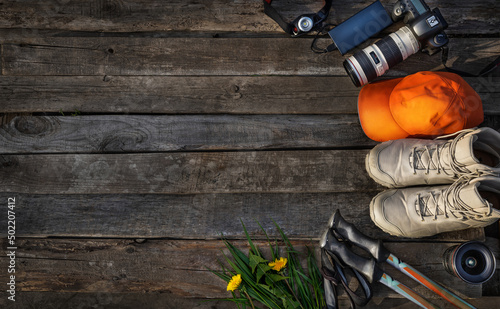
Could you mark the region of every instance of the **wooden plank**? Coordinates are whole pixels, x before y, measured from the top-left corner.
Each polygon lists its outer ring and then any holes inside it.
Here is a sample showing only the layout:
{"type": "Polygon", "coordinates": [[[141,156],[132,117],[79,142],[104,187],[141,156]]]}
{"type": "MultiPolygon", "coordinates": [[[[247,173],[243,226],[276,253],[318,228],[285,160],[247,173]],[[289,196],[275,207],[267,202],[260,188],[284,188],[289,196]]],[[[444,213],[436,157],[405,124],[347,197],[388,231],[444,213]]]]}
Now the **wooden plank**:
{"type": "MultiPolygon", "coordinates": [[[[5,113],[28,112],[52,112],[70,114],[77,110],[83,113],[139,113],[198,114],[206,113],[249,114],[357,114],[357,100],[359,88],[354,87],[349,77],[316,76],[177,76],[83,76],[2,76],[0,80],[0,97],[3,98],[0,111],[5,113]]],[[[497,103],[500,98],[500,78],[490,76],[477,78],[471,77],[464,78],[481,96],[485,113],[489,115],[500,115],[500,107],[497,103]]]]}
{"type": "MultiPolygon", "coordinates": [[[[396,298],[386,298],[374,297],[367,306],[362,308],[369,309],[383,309],[387,308],[408,309],[415,309],[416,305],[410,301],[406,299],[396,298]]],[[[499,297],[480,297],[482,298],[471,299],[467,299],[467,302],[476,308],[496,308],[500,301],[499,297]]],[[[439,308],[444,309],[453,309],[457,307],[448,302],[446,302],[443,300],[433,300],[434,304],[439,306],[439,308]]]]}
{"type": "MultiPolygon", "coordinates": [[[[16,254],[17,267],[16,272],[17,291],[22,292],[40,292],[44,291],[74,293],[132,293],[143,292],[170,293],[187,298],[219,298],[228,297],[225,282],[209,272],[206,268],[219,269],[218,260],[223,260],[222,249],[227,253],[221,241],[150,240],[139,243],[133,240],[124,239],[120,240],[114,239],[19,239],[16,254]]],[[[459,293],[471,297],[479,297],[481,292],[480,286],[472,287],[444,271],[441,260],[442,253],[454,243],[392,243],[387,246],[396,256],[404,256],[408,263],[433,279],[442,283],[459,293]]],[[[380,284],[374,284],[374,294],[378,297],[398,297],[394,292],[380,284]]],[[[306,252],[305,245],[316,247],[318,242],[294,241],[294,246],[300,252],[306,252]]],[[[233,241],[234,245],[246,251],[248,247],[245,241],[233,241]]],[[[431,292],[418,288],[425,297],[439,298],[431,292]]],[[[418,286],[407,277],[404,281],[411,287],[418,286]]],[[[266,242],[256,242],[260,248],[266,249],[266,242]]],[[[8,257],[0,257],[4,260],[8,257]]]]}
{"type": "MultiPolygon", "coordinates": [[[[476,78],[464,78],[475,91],[479,93],[483,103],[483,109],[486,116],[493,115],[500,115],[500,111],[498,103],[499,99],[500,91],[500,80],[498,77],[494,77],[490,75],[476,78]]],[[[499,73],[500,70],[496,69],[499,73]]]]}
{"type": "MultiPolygon", "coordinates": [[[[139,238],[217,239],[223,234],[230,238],[244,238],[240,220],[242,219],[249,233],[264,240],[264,236],[257,222],[269,228],[266,232],[273,237],[280,237],[273,228],[273,220],[287,231],[288,236],[297,239],[319,239],[321,232],[336,209],[340,210],[344,218],[359,227],[365,234],[378,239],[397,241],[402,238],[390,236],[381,230],[371,221],[368,210],[370,201],[379,192],[369,192],[335,193],[298,193],[280,194],[258,193],[254,194],[140,195],[39,195],[10,193],[0,194],[0,201],[15,197],[16,207],[16,235],[35,237],[86,237],[139,238]]],[[[483,229],[470,229],[464,231],[440,234],[420,241],[461,241],[484,238],[483,229]]],[[[7,215],[0,218],[0,226],[7,226],[7,215]]],[[[1,229],[0,235],[5,234],[8,229],[1,229]]]]}
{"type": "MultiPolygon", "coordinates": [[[[3,3],[0,28],[23,28],[30,32],[34,29],[52,29],[72,31],[107,31],[130,32],[155,31],[216,32],[238,31],[243,32],[282,32],[275,22],[263,14],[262,0],[242,1],[217,0],[211,1],[167,1],[153,0],[133,1],[129,0],[89,1],[80,0],[68,1],[45,0],[43,1],[8,1],[3,3]]],[[[426,1],[431,8],[439,7],[449,24],[448,33],[473,34],[497,33],[500,21],[496,13],[499,4],[494,0],[485,0],[480,3],[463,0],[442,0],[438,1],[426,1]]],[[[291,21],[301,14],[316,12],[322,7],[321,2],[310,0],[296,0],[272,4],[286,20],[291,21]]],[[[339,24],[372,2],[364,0],[357,0],[334,5],[327,23],[339,24]]],[[[391,11],[394,1],[382,0],[387,10],[391,11]]]]}
{"type": "Polygon", "coordinates": [[[103,292],[89,293],[79,292],[75,293],[65,292],[22,292],[20,291],[16,293],[16,303],[9,302],[6,297],[0,299],[0,307],[8,309],[43,308],[67,308],[80,309],[95,308],[118,309],[157,308],[185,308],[208,309],[235,309],[234,303],[220,299],[192,298],[187,298],[170,293],[141,292],[135,293],[107,293],[103,292]]]}
{"type": "Polygon", "coordinates": [[[5,192],[70,194],[79,193],[217,193],[266,192],[341,192],[371,190],[380,187],[366,174],[364,164],[365,150],[325,151],[286,151],[240,152],[176,153],[136,154],[87,154],[49,155],[4,155],[0,157],[0,186],[5,192]]]}
{"type": "MultiPolygon", "coordinates": [[[[310,40],[287,38],[134,38],[99,37],[95,38],[80,37],[56,38],[35,38],[5,43],[3,47],[4,75],[44,76],[57,75],[95,75],[103,77],[107,75],[161,75],[165,76],[180,75],[298,75],[345,76],[345,70],[342,64],[345,58],[336,52],[319,55],[310,51],[310,40]]],[[[455,68],[476,73],[496,58],[500,51],[500,38],[455,38],[450,41],[450,54],[448,64],[455,68]]],[[[431,70],[441,67],[441,58],[439,54],[432,57],[419,52],[391,69],[385,76],[402,76],[424,70],[431,70]]],[[[326,45],[327,39],[322,40],[326,45]]]]}
{"type": "Polygon", "coordinates": [[[3,78],[4,72],[3,67],[4,69],[4,63],[3,48],[3,44],[0,44],[0,80],[2,76],[3,78]]]}
{"type": "Polygon", "coordinates": [[[357,98],[359,90],[352,83],[349,77],[285,76],[199,76],[195,77],[173,76],[84,76],[48,76],[43,78],[35,76],[2,76],[0,80],[0,97],[3,98],[0,111],[7,113],[24,111],[35,112],[57,112],[61,110],[68,113],[77,110],[88,113],[174,113],[191,114],[195,113],[282,114],[322,114],[357,113],[357,98]]]}
{"type": "MultiPolygon", "coordinates": [[[[169,293],[98,293],[75,293],[53,292],[18,292],[19,298],[13,308],[17,308],[21,309],[39,306],[50,308],[51,305],[55,308],[73,308],[77,309],[94,308],[119,309],[133,309],[141,307],[154,308],[175,308],[218,309],[234,309],[234,303],[216,299],[206,300],[208,299],[185,298],[169,293]]],[[[416,305],[408,300],[400,298],[388,298],[374,297],[363,309],[384,309],[388,308],[407,309],[414,309],[416,305]]],[[[479,298],[466,300],[477,308],[495,308],[500,302],[500,297],[483,297],[479,298]]],[[[349,303],[345,296],[339,299],[339,308],[349,308],[349,303]]],[[[439,306],[443,309],[457,308],[448,303],[440,302],[439,306]]],[[[10,308],[6,300],[0,299],[0,305],[10,308]]]]}
{"type": "Polygon", "coordinates": [[[16,117],[7,124],[0,126],[0,153],[58,153],[127,152],[150,152],[208,150],[275,149],[329,148],[342,147],[372,147],[376,144],[365,136],[356,115],[320,116],[236,116],[221,115],[189,116],[184,115],[172,116],[111,116],[48,117],[16,117]]]}

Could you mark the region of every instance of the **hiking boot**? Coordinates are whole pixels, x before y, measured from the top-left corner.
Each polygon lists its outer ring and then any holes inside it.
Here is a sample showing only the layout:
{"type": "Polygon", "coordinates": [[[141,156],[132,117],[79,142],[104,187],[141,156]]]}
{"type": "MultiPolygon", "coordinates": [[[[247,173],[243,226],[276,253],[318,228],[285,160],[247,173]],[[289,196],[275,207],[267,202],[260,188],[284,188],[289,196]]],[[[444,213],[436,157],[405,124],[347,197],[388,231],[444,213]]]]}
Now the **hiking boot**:
{"type": "Polygon", "coordinates": [[[367,172],[377,183],[391,188],[412,186],[416,185],[445,184],[452,183],[461,177],[499,176],[500,172],[500,133],[490,128],[484,128],[463,130],[456,133],[453,139],[444,139],[453,135],[443,136],[433,140],[417,139],[404,139],[388,141],[375,146],[367,156],[365,161],[367,172]]]}
{"type": "Polygon", "coordinates": [[[493,223],[500,217],[500,178],[494,177],[481,177],[472,179],[463,178],[453,184],[428,187],[416,187],[400,189],[392,189],[381,192],[370,202],[370,215],[374,223],[384,231],[392,235],[412,238],[430,236],[444,232],[455,231],[475,227],[484,227],[493,223]]]}

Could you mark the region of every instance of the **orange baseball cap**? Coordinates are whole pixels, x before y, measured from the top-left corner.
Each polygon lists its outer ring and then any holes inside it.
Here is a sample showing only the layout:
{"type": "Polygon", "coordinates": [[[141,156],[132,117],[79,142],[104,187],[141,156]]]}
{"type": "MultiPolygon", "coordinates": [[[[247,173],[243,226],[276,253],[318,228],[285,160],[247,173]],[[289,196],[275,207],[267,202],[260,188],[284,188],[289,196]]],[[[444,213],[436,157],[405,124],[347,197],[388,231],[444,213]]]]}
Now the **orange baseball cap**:
{"type": "Polygon", "coordinates": [[[445,72],[432,72],[426,71],[410,75],[406,77],[382,81],[366,85],[361,89],[358,99],[358,111],[361,125],[366,135],[373,140],[381,142],[389,140],[411,137],[420,138],[434,138],[441,135],[451,134],[463,129],[475,127],[481,123],[484,118],[481,98],[466,81],[457,74],[445,72]]]}

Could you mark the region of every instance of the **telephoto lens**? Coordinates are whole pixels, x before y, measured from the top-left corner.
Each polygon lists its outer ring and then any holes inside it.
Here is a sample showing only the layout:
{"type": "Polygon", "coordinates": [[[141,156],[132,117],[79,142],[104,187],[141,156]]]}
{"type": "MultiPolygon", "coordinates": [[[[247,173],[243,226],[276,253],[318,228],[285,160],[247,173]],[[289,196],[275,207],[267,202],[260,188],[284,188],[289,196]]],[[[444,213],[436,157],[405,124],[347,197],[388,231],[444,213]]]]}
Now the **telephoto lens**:
{"type": "Polygon", "coordinates": [[[494,274],[496,267],[496,262],[495,257],[488,247],[481,243],[476,241],[471,241],[463,244],[451,247],[446,250],[443,256],[444,260],[443,261],[445,268],[448,272],[458,277],[469,284],[480,284],[489,280],[494,274]]]}
{"type": "Polygon", "coordinates": [[[407,26],[401,28],[397,31],[369,46],[357,52],[352,56],[346,59],[343,64],[353,83],[358,87],[362,86],[382,75],[391,67],[404,60],[410,56],[418,52],[420,48],[420,43],[407,26]]]}

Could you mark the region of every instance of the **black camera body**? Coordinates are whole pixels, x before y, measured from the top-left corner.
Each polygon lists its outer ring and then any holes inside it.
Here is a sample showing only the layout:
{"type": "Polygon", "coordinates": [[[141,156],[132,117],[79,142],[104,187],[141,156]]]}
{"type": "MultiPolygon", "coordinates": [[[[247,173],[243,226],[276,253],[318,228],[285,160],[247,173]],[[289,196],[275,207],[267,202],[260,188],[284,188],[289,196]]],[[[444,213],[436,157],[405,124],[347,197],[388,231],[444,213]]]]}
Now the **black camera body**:
{"type": "Polygon", "coordinates": [[[449,26],[437,7],[431,10],[423,0],[400,0],[395,3],[390,17],[395,21],[403,19],[405,26],[351,56],[344,61],[344,66],[351,79],[356,86],[362,86],[370,82],[374,79],[382,75],[391,67],[406,59],[420,50],[431,55],[437,52],[449,42],[448,38],[444,31],[449,26]]]}
{"type": "Polygon", "coordinates": [[[394,5],[391,15],[392,20],[396,22],[402,19],[404,23],[408,26],[422,46],[421,51],[433,55],[449,42],[447,35],[444,31],[448,26],[448,24],[440,12],[438,8],[433,8],[432,12],[425,2],[418,0],[399,0],[394,5]]]}

